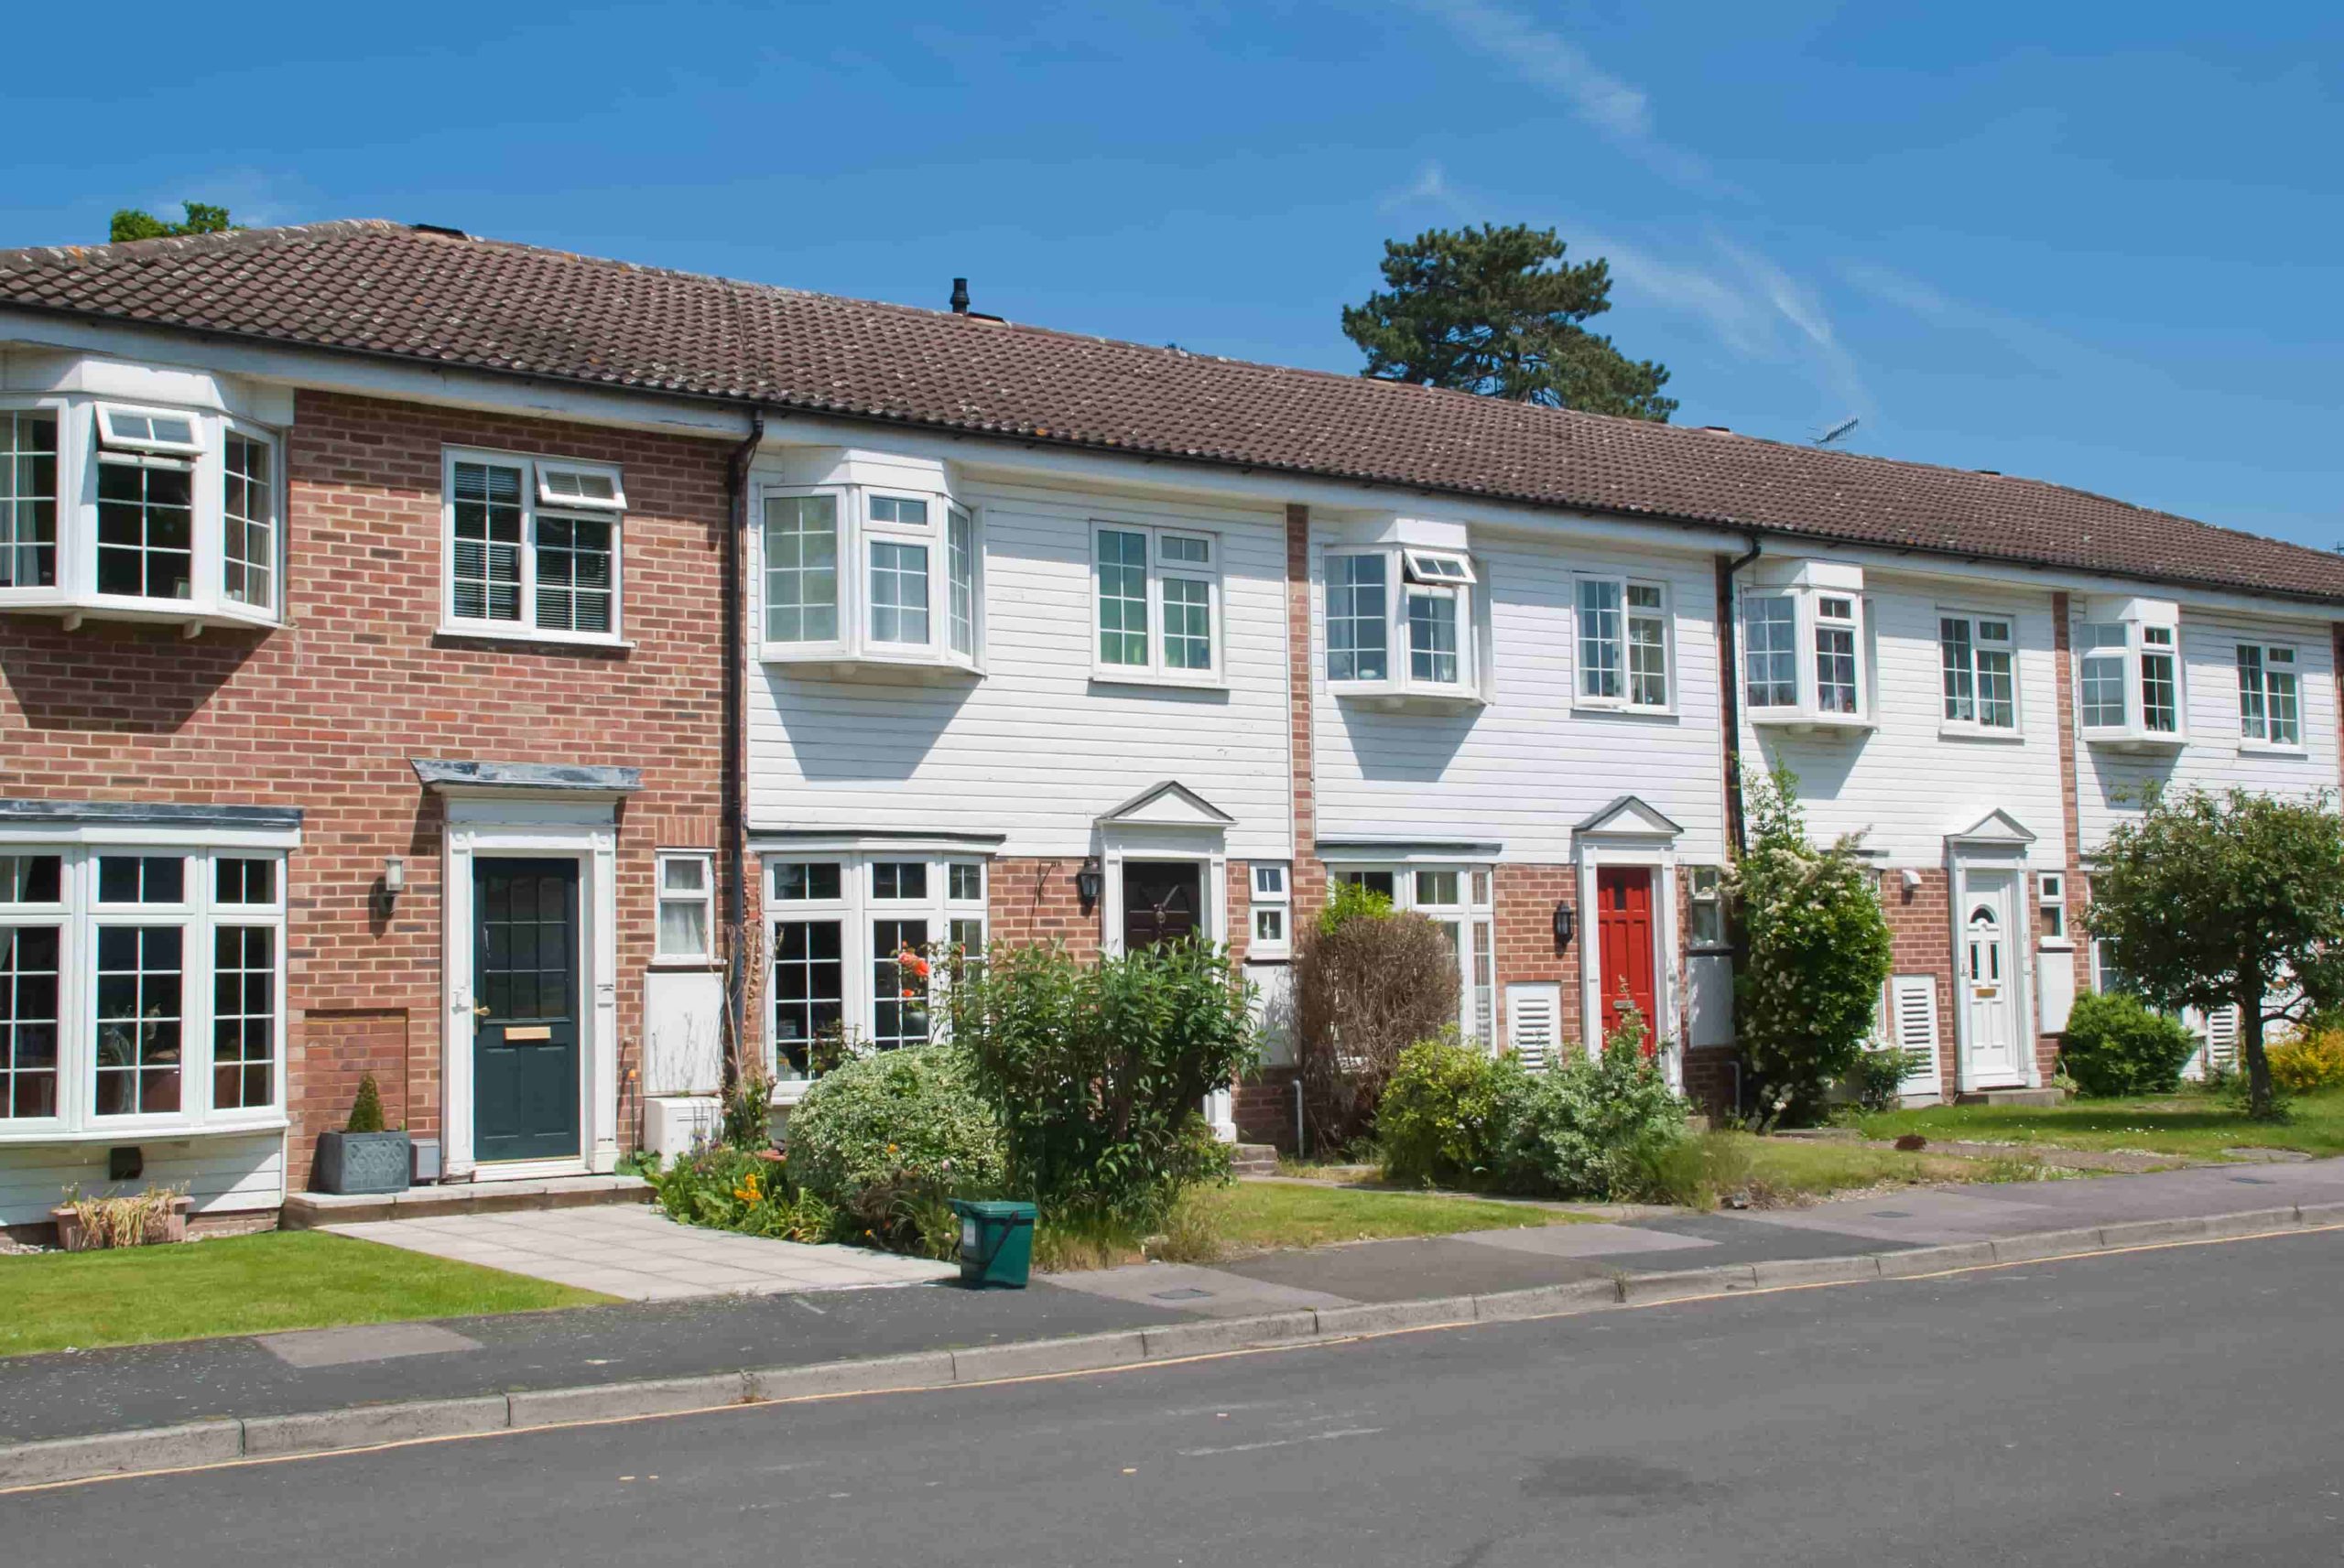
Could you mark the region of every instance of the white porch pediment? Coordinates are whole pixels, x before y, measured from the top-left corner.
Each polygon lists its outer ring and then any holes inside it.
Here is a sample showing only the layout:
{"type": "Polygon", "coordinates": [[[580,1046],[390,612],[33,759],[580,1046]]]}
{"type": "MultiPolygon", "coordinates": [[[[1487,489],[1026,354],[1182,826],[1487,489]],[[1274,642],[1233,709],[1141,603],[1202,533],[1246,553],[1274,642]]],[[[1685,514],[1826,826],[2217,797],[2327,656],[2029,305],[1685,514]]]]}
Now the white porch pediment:
{"type": "Polygon", "coordinates": [[[1997,807],[1963,830],[1947,833],[1948,845],[1970,852],[2002,850],[2023,851],[2035,841],[2037,836],[2007,811],[1997,807]]]}
{"type": "Polygon", "coordinates": [[[1637,796],[1622,795],[1574,827],[1574,837],[1606,838],[1657,838],[1672,840],[1683,833],[1682,827],[1637,796]]]}
{"type": "Polygon", "coordinates": [[[1234,824],[1235,819],[1177,781],[1167,780],[1152,787],[1096,818],[1101,829],[1130,827],[1182,828],[1201,831],[1220,831],[1234,824]]]}

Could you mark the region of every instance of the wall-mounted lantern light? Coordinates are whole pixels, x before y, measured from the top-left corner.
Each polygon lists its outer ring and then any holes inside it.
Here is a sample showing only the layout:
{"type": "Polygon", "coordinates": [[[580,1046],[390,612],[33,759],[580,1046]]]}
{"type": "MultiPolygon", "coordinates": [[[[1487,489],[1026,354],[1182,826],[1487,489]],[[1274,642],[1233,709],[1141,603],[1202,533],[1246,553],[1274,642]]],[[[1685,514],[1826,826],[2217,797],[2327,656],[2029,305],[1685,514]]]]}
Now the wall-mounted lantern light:
{"type": "Polygon", "coordinates": [[[1576,926],[1575,914],[1572,905],[1567,901],[1557,903],[1553,918],[1553,928],[1557,950],[1567,948],[1573,938],[1576,926]]]}
{"type": "Polygon", "coordinates": [[[1086,913],[1095,907],[1101,895],[1102,885],[1102,876],[1099,860],[1094,857],[1086,860],[1076,873],[1075,880],[1078,894],[1086,913]]]}
{"type": "Polygon", "coordinates": [[[405,860],[399,857],[387,857],[385,861],[380,885],[381,903],[386,914],[391,910],[405,887],[405,860]]]}

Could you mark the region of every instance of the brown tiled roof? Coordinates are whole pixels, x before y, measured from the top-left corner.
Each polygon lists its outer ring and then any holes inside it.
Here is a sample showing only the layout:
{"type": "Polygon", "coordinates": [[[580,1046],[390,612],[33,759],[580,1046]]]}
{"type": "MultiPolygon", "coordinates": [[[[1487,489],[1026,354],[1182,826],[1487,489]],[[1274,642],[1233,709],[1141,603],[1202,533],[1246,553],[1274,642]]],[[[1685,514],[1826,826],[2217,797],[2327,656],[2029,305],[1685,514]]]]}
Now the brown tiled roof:
{"type": "Polygon", "coordinates": [[[2052,484],[1516,404],[1345,375],[1243,362],[971,318],[660,270],[374,220],[125,244],[0,251],[0,304],[613,387],[726,400],[1200,462],[2155,580],[2344,601],[2344,558],[2052,484]]]}

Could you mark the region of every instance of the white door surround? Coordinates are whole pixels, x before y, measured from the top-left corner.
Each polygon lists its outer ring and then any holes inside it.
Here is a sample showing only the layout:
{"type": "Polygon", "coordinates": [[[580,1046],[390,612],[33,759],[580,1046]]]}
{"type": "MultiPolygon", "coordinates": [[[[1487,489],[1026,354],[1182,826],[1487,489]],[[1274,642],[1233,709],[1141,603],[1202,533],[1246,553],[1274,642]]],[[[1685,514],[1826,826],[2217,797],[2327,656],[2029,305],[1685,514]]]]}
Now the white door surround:
{"type": "Polygon", "coordinates": [[[1579,948],[1582,1045],[1590,1057],[1601,1052],[1603,1005],[1597,927],[1599,871],[1605,867],[1644,868],[1652,872],[1655,1001],[1656,1015],[1650,1024],[1670,1084],[1682,1090],[1683,975],[1678,955],[1676,841],[1684,829],[1635,795],[1623,795],[1573,827],[1572,843],[1577,866],[1578,930],[1573,939],[1579,948]]]}
{"type": "MultiPolygon", "coordinates": [[[[1101,954],[1121,957],[1123,946],[1123,869],[1126,861],[1191,861],[1199,866],[1199,935],[1217,945],[1229,943],[1226,830],[1236,820],[1176,781],[1166,780],[1101,815],[1095,820],[1101,881],[1097,907],[1101,954]]],[[[1208,1095],[1202,1110],[1217,1137],[1227,1143],[1236,1141],[1232,1087],[1208,1095]]]]}
{"type": "Polygon", "coordinates": [[[618,1157],[618,1061],[616,925],[616,809],[619,799],[640,785],[634,769],[545,767],[532,764],[443,763],[417,761],[417,772],[446,802],[441,904],[443,1000],[441,1137],[444,1180],[529,1180],[614,1171],[618,1157]],[[479,1163],[475,1157],[472,1064],[474,946],[473,861],[475,856],[568,859],[581,867],[580,1155],[573,1159],[479,1163]]]}
{"type": "Polygon", "coordinates": [[[2009,813],[1996,810],[1965,830],[1947,835],[1949,916],[1958,1089],[1964,1092],[2013,1087],[2040,1087],[2041,1078],[2035,1052],[2033,962],[2024,872],[2035,836],[2009,813]]]}

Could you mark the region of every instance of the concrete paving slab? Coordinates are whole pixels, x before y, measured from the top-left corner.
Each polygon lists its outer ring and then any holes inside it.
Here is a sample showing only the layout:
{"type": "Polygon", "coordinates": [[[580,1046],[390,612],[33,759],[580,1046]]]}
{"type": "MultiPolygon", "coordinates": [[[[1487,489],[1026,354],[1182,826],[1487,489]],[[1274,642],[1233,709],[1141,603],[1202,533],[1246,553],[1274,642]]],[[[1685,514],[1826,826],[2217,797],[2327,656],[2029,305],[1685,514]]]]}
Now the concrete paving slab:
{"type": "Polygon", "coordinates": [[[481,1349],[481,1341],[435,1324],[429,1322],[360,1325],[256,1336],[256,1343],[290,1367],[313,1368],[385,1360],[405,1357],[459,1353],[481,1349]]]}
{"type": "Polygon", "coordinates": [[[1129,1303],[1157,1305],[1210,1318],[1243,1317],[1288,1310],[1352,1305],[1351,1299],[1322,1291],[1284,1285],[1219,1269],[1167,1263],[1146,1263],[1112,1269],[1051,1275],[1051,1281],[1061,1288],[1129,1303]]]}
{"type": "Polygon", "coordinates": [[[1590,1223],[1460,1234],[1456,1239],[1514,1251],[1559,1258],[1620,1257],[1714,1247],[1719,1244],[1710,1238],[1604,1223],[1590,1223]]]}
{"type": "Polygon", "coordinates": [[[1804,1208],[1746,1211],[1736,1217],[1746,1223],[1917,1245],[1975,1240],[2058,1223],[2056,1214],[2026,1202],[1977,1196],[1970,1193],[1917,1188],[1887,1195],[1825,1203],[1804,1208]]]}

